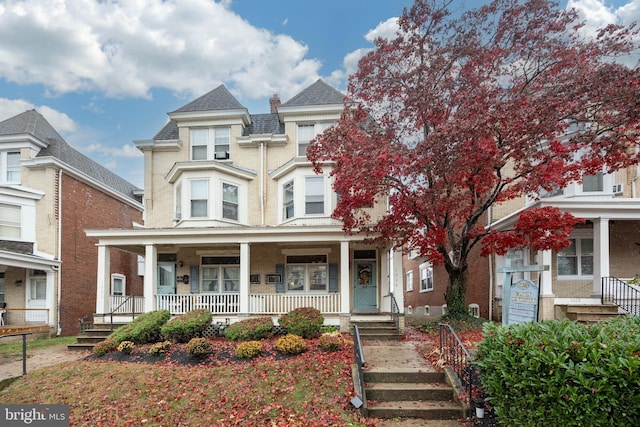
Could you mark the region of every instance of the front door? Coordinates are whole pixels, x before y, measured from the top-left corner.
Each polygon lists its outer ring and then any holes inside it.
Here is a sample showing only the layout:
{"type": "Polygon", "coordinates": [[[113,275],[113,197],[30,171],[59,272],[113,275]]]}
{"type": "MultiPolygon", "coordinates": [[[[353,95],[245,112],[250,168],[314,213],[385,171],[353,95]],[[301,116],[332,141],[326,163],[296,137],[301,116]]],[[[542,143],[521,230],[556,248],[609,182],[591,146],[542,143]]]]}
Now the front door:
{"type": "Polygon", "coordinates": [[[353,280],[354,294],[354,304],[353,311],[360,313],[370,313],[377,312],[377,275],[376,262],[372,260],[364,261],[356,260],[354,263],[354,276],[353,280]]]}
{"type": "Polygon", "coordinates": [[[158,295],[176,294],[176,266],[174,262],[158,262],[157,292],[158,295]]]}
{"type": "Polygon", "coordinates": [[[46,323],[48,319],[46,315],[47,301],[47,284],[46,275],[35,275],[29,278],[28,285],[26,289],[26,296],[27,300],[25,316],[25,323],[46,323]]]}

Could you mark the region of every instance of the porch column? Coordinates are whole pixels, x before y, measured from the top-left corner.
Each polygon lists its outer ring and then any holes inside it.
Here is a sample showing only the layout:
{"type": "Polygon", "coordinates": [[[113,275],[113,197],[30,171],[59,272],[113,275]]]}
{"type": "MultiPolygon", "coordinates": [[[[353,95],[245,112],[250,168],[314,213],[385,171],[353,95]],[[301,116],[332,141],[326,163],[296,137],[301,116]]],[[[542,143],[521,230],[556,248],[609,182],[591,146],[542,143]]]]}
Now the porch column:
{"type": "Polygon", "coordinates": [[[249,296],[250,286],[249,282],[250,272],[250,244],[245,242],[240,244],[240,298],[239,315],[249,315],[249,296]]]}
{"type": "Polygon", "coordinates": [[[540,271],[540,283],[539,320],[555,319],[555,297],[553,289],[552,269],[553,257],[553,253],[550,249],[543,251],[539,251],[537,255],[539,265],[548,266],[548,270],[540,271]]]}
{"type": "Polygon", "coordinates": [[[155,293],[154,288],[157,282],[157,248],[151,244],[147,244],[145,247],[145,261],[144,266],[145,266],[143,287],[144,301],[144,313],[156,310],[155,293]]]}
{"type": "Polygon", "coordinates": [[[350,291],[351,287],[349,269],[349,241],[341,241],[340,244],[340,310],[341,314],[345,315],[350,313],[350,291]]]}
{"type": "Polygon", "coordinates": [[[593,289],[592,294],[597,297],[601,297],[601,281],[602,277],[610,276],[609,253],[609,218],[598,218],[593,220],[594,227],[593,230],[593,289]]]}
{"type": "Polygon", "coordinates": [[[106,313],[110,311],[109,307],[110,301],[109,302],[110,288],[110,252],[109,247],[103,244],[98,244],[97,277],[96,302],[96,313],[101,314],[106,313]]]}

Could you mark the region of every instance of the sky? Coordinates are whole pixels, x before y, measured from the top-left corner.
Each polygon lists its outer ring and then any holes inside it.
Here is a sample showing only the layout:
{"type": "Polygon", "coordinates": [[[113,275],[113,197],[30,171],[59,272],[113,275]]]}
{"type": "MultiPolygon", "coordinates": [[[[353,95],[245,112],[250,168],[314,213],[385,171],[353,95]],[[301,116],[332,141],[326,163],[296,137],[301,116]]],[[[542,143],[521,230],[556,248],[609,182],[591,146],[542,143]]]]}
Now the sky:
{"type": "MultiPolygon", "coordinates": [[[[378,36],[392,36],[396,28],[396,19],[414,0],[0,0],[0,122],[35,107],[74,148],[143,189],[143,158],[133,141],[151,139],[168,120],[167,114],[223,83],[251,114],[269,112],[268,98],[277,93],[283,102],[320,78],[344,92],[348,75],[356,70],[358,59],[373,48],[373,40],[378,36]]],[[[640,0],[560,0],[560,5],[577,8],[588,23],[587,28],[598,28],[609,23],[627,23],[640,20],[640,0]]],[[[455,7],[470,8],[484,4],[488,0],[454,0],[455,7]]]]}

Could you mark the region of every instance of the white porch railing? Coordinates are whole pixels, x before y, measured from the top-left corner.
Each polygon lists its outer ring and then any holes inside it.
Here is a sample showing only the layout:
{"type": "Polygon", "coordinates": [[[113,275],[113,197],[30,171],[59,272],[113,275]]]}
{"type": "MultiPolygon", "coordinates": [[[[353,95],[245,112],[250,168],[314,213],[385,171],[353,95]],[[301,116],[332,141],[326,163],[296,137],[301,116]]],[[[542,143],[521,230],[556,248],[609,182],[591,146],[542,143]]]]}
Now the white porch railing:
{"type": "Polygon", "coordinates": [[[156,295],[157,309],[162,310],[169,310],[172,315],[179,315],[197,309],[209,309],[214,315],[221,314],[235,314],[239,312],[239,306],[240,294],[194,294],[156,295]]]}
{"type": "Polygon", "coordinates": [[[340,294],[319,294],[321,295],[305,294],[296,295],[288,294],[251,294],[249,301],[249,310],[250,314],[285,314],[297,308],[308,307],[317,308],[322,314],[335,314],[340,313],[340,294]]]}
{"type": "Polygon", "coordinates": [[[138,314],[144,312],[144,297],[135,295],[110,295],[110,300],[109,313],[112,312],[115,314],[130,314],[134,313],[138,314]]]}

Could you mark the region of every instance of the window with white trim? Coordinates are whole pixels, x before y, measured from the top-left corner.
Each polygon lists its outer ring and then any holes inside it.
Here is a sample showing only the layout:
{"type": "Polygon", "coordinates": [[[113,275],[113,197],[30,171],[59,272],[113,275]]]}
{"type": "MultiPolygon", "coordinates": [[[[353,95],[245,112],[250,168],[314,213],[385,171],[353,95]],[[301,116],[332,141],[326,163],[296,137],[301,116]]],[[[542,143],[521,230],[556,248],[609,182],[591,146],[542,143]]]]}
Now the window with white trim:
{"type": "Polygon", "coordinates": [[[294,190],[294,181],[292,180],[284,184],[283,189],[283,219],[289,219],[294,217],[294,197],[295,199],[294,190]]]}
{"type": "Polygon", "coordinates": [[[121,274],[111,274],[111,295],[118,296],[122,296],[126,294],[126,277],[121,274]]]}
{"type": "Polygon", "coordinates": [[[215,127],[213,128],[198,128],[190,129],[191,160],[225,160],[230,158],[230,127],[215,127]]]}
{"type": "Polygon", "coordinates": [[[6,152],[0,152],[0,167],[2,170],[2,181],[5,183],[20,183],[21,179],[20,170],[20,151],[10,151],[6,152]]]}
{"type": "Polygon", "coordinates": [[[430,263],[427,263],[420,265],[420,292],[433,291],[434,286],[433,281],[433,269],[430,263]]]}
{"type": "Polygon", "coordinates": [[[305,179],[305,214],[307,215],[324,214],[324,176],[307,176],[305,179]]]}
{"type": "Polygon", "coordinates": [[[407,272],[405,277],[406,283],[405,285],[406,291],[413,291],[413,271],[411,270],[407,272]]]}
{"type": "Polygon", "coordinates": [[[240,268],[240,258],[237,256],[203,256],[201,260],[202,268],[202,286],[201,291],[210,293],[231,292],[239,292],[240,268]]]}
{"type": "Polygon", "coordinates": [[[190,216],[193,218],[208,217],[208,200],[209,196],[208,185],[208,180],[190,180],[190,216]]]}
{"type": "Polygon", "coordinates": [[[182,183],[180,182],[176,184],[175,189],[175,200],[174,221],[178,221],[182,219],[182,183]]]}
{"type": "Polygon", "coordinates": [[[238,221],[239,217],[238,202],[238,186],[231,184],[222,182],[222,217],[229,220],[238,221]]]}
{"type": "Polygon", "coordinates": [[[601,171],[595,175],[583,176],[582,191],[584,192],[604,192],[604,175],[601,171]]]}
{"type": "Polygon", "coordinates": [[[306,157],[307,148],[311,140],[334,124],[333,122],[323,122],[325,123],[305,124],[298,125],[297,132],[297,156],[306,157]]]}
{"type": "Polygon", "coordinates": [[[0,204],[0,238],[19,239],[21,238],[21,207],[19,206],[7,204],[0,204]]]}
{"type": "Polygon", "coordinates": [[[571,244],[567,247],[557,252],[556,260],[557,262],[557,273],[559,277],[584,276],[593,276],[593,238],[589,237],[575,237],[570,239],[571,244]]]}
{"type": "Polygon", "coordinates": [[[326,254],[318,254],[316,255],[287,255],[286,259],[285,274],[286,283],[284,288],[288,292],[328,292],[328,258],[326,254]]]}

